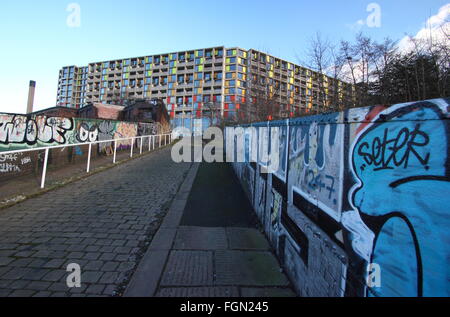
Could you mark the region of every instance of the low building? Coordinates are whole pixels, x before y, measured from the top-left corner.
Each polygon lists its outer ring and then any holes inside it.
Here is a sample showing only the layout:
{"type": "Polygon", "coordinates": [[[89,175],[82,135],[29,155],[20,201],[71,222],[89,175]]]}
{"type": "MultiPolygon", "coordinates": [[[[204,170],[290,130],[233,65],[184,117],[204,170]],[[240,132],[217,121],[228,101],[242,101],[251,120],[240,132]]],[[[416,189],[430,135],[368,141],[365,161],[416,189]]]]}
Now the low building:
{"type": "Polygon", "coordinates": [[[149,101],[147,100],[138,100],[134,101],[127,106],[123,110],[121,120],[126,121],[149,122],[147,123],[157,122],[161,124],[164,131],[170,130],[170,117],[168,113],[167,109],[164,103],[161,99],[153,99],[149,101]]]}
{"type": "Polygon", "coordinates": [[[95,103],[94,104],[90,104],[85,107],[78,109],[78,117],[82,118],[101,119],[120,120],[122,116],[122,112],[125,107],[123,106],[109,104],[95,103]]]}
{"type": "Polygon", "coordinates": [[[29,114],[32,115],[38,116],[57,117],[62,117],[71,118],[78,117],[78,109],[73,108],[69,108],[61,106],[55,106],[57,107],[52,107],[41,110],[35,111],[29,114]]]}

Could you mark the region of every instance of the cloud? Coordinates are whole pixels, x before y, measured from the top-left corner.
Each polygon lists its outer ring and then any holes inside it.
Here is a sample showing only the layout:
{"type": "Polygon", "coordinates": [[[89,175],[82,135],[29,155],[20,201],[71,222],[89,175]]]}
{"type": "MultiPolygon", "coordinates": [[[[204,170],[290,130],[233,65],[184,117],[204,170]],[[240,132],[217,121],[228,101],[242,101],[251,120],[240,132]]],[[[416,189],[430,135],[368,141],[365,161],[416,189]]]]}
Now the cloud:
{"type": "Polygon", "coordinates": [[[436,15],[431,16],[423,25],[421,29],[413,36],[407,35],[400,40],[398,46],[400,52],[406,53],[411,51],[414,47],[414,40],[430,40],[434,43],[446,43],[446,45],[450,45],[449,41],[450,27],[450,3],[441,7],[436,15]]]}

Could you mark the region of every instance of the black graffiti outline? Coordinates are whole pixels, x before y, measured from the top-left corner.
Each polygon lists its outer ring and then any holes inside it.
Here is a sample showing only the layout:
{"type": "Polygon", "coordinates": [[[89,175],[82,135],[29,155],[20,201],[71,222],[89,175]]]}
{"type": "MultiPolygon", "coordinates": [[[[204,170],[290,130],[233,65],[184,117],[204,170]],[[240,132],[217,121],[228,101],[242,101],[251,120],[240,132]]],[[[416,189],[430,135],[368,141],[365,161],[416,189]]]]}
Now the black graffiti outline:
{"type": "MultiPolygon", "coordinates": [[[[375,253],[373,251],[375,250],[381,230],[386,222],[394,218],[399,218],[405,222],[409,230],[413,240],[416,258],[417,270],[417,287],[418,297],[423,297],[423,267],[421,254],[419,242],[416,233],[412,224],[405,214],[399,212],[392,212],[382,216],[378,216],[382,219],[380,223],[379,228],[375,234],[372,251],[370,258],[370,263],[374,263],[374,257],[375,253]]],[[[367,287],[366,292],[366,298],[369,293],[371,287],[367,287]]]]}
{"type": "Polygon", "coordinates": [[[382,140],[377,136],[373,138],[371,148],[368,142],[364,142],[359,145],[357,152],[363,158],[367,165],[375,165],[373,171],[377,171],[389,169],[403,165],[404,168],[408,168],[408,165],[411,153],[416,157],[423,166],[427,169],[427,165],[430,158],[430,151],[423,157],[417,152],[416,147],[423,147],[429,144],[430,138],[425,132],[420,130],[420,123],[417,123],[413,131],[411,131],[406,127],[404,127],[398,132],[396,137],[388,139],[388,128],[384,128],[384,134],[382,140]],[[406,149],[399,161],[397,158],[397,153],[406,146],[406,149]],[[417,135],[423,137],[423,141],[419,143],[416,139],[417,135]],[[363,148],[369,149],[369,152],[363,152],[363,148]],[[386,150],[390,150],[390,154],[386,154],[386,150]],[[392,143],[394,143],[391,147],[387,146],[392,143]],[[394,166],[390,165],[392,161],[394,166]]]}

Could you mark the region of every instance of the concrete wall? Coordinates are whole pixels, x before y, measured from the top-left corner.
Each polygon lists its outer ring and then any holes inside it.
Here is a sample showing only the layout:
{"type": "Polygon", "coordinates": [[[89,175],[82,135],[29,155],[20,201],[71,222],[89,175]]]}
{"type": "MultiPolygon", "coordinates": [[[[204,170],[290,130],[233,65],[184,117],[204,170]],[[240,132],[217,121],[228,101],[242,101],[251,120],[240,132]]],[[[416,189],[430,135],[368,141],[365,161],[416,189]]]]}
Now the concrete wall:
{"type": "MultiPolygon", "coordinates": [[[[106,120],[61,117],[24,115],[16,114],[0,114],[0,181],[31,173],[39,169],[43,155],[39,151],[20,154],[2,155],[1,152],[31,148],[69,144],[73,144],[130,137],[141,135],[158,134],[161,129],[159,124],[147,123],[136,123],[106,120]]],[[[65,164],[87,158],[87,146],[77,146],[50,151],[49,164],[52,166],[65,164]]],[[[112,145],[112,142],[98,145],[93,147],[93,156],[103,155],[106,147],[112,145]]],[[[119,141],[118,149],[130,148],[131,141],[119,141]]]]}
{"type": "MultiPolygon", "coordinates": [[[[388,108],[378,106],[352,109],[342,112],[253,125],[259,143],[274,144],[269,127],[279,127],[279,150],[280,167],[276,173],[262,173],[264,165],[259,154],[257,162],[232,163],[277,254],[300,295],[305,296],[450,296],[450,166],[449,147],[450,141],[449,98],[394,105],[388,108]]],[[[248,156],[252,127],[245,126],[244,146],[248,156]]],[[[234,147],[238,139],[233,139],[234,147]]]]}

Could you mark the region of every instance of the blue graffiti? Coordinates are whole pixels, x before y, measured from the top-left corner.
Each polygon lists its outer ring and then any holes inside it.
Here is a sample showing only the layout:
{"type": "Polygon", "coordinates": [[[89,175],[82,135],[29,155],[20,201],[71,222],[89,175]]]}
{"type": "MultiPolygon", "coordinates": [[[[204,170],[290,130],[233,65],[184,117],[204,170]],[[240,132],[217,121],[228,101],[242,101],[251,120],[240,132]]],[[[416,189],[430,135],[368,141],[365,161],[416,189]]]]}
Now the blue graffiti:
{"type": "Polygon", "coordinates": [[[438,106],[432,102],[419,102],[414,104],[399,105],[387,110],[362,132],[355,143],[351,153],[353,172],[359,182],[351,194],[352,203],[359,211],[363,220],[375,234],[371,262],[379,264],[381,268],[381,286],[368,288],[368,296],[450,296],[450,271],[448,263],[450,256],[449,248],[450,242],[450,218],[448,214],[450,189],[450,162],[448,154],[449,148],[450,127],[449,122],[438,106]]]}

